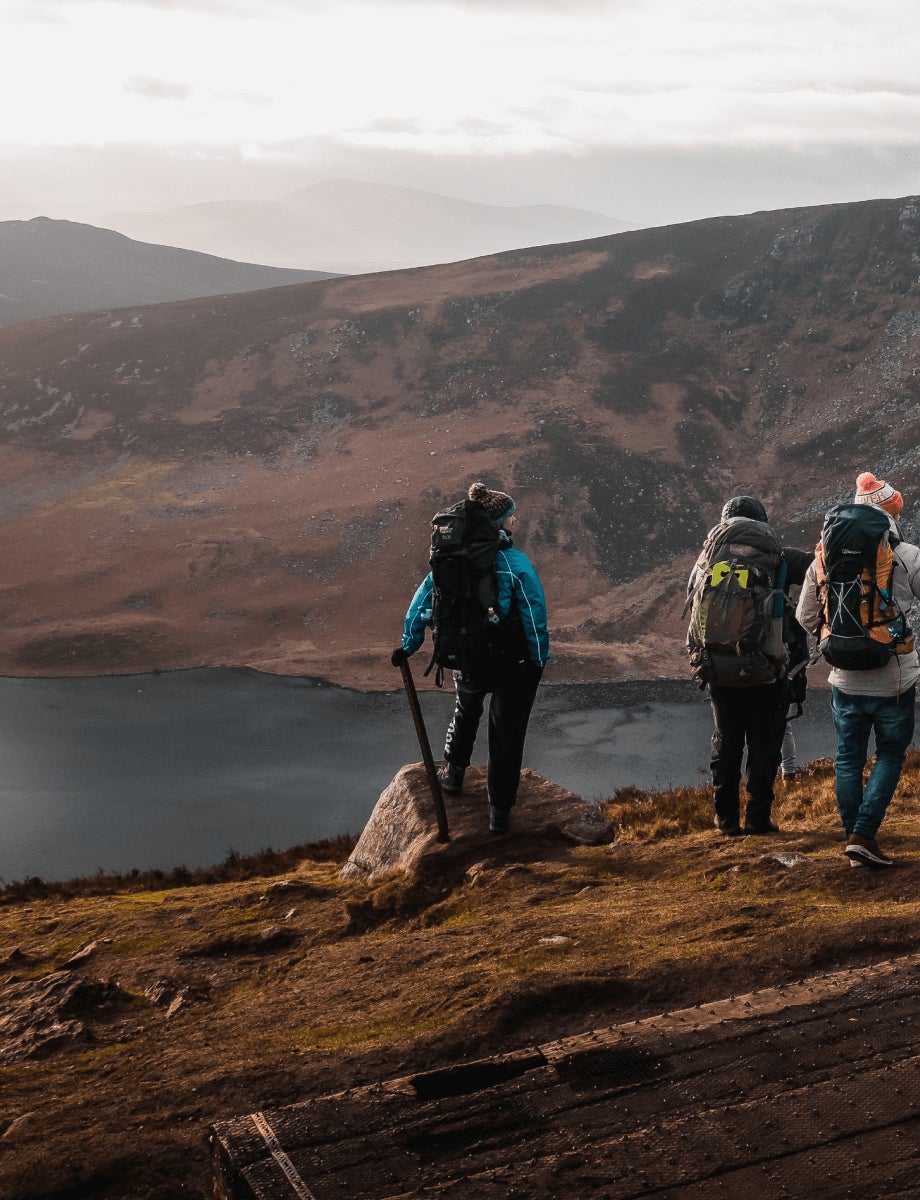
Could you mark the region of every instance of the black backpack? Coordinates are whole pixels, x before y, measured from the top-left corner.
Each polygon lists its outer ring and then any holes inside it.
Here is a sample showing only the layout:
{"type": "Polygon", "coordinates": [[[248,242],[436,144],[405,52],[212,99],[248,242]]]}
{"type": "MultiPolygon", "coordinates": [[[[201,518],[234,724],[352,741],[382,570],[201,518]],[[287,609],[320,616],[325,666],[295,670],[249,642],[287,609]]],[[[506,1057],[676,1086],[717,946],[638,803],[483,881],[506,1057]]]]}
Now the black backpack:
{"type": "Polygon", "coordinates": [[[501,622],[496,610],[497,591],[493,567],[501,541],[499,528],[478,503],[466,499],[433,516],[429,565],[433,581],[432,611],[433,645],[432,657],[425,674],[437,667],[436,682],[440,687],[445,669],[466,672],[486,669],[490,661],[496,632],[501,622]]]}
{"type": "Polygon", "coordinates": [[[847,670],[868,670],[882,668],[893,655],[908,653],[915,647],[912,632],[892,592],[892,580],[895,563],[889,519],[885,512],[871,504],[838,504],[828,511],[816,551],[815,574],[821,612],[820,625],[815,631],[822,656],[834,667],[847,670]]]}
{"type": "Polygon", "coordinates": [[[697,564],[698,580],[688,603],[692,612],[687,641],[692,676],[700,683],[731,687],[755,686],[772,682],[784,673],[787,655],[782,638],[782,620],[784,608],[785,562],[779,541],[769,524],[738,516],[720,524],[709,535],[697,564]]]}

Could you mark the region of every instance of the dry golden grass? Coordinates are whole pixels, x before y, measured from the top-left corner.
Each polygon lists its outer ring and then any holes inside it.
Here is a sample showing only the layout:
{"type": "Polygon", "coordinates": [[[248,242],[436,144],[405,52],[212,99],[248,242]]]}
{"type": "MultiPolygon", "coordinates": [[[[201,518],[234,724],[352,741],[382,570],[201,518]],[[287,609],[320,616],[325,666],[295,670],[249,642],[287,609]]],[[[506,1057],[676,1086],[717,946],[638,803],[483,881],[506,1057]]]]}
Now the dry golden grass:
{"type": "Polygon", "coordinates": [[[332,838],[298,845],[282,851],[266,848],[247,856],[231,849],[223,861],[210,867],[192,869],[182,866],[166,871],[159,869],[137,870],[121,873],[103,873],[56,882],[35,876],[0,887],[0,906],[45,898],[108,895],[125,892],[134,903],[160,903],[169,890],[196,885],[207,885],[281,874],[294,869],[305,859],[317,862],[344,862],[357,840],[348,834],[332,838]]]}
{"type": "Polygon", "coordinates": [[[779,793],[775,813],[783,832],[771,837],[725,838],[714,831],[707,788],[652,794],[622,789],[607,804],[617,834],[613,845],[575,847],[547,840],[525,849],[511,834],[472,873],[463,861],[434,888],[396,877],[372,889],[340,881],[337,862],[306,857],[285,867],[285,881],[268,876],[130,892],[130,881],[92,881],[94,894],[8,893],[0,910],[0,992],[60,970],[67,956],[93,940],[97,946],[80,972],[92,980],[118,980],[125,1004],[102,1018],[86,1015],[93,1041],[64,1046],[42,1058],[0,1063],[6,1104],[0,1127],[22,1113],[34,1113],[0,1160],[0,1194],[27,1198],[86,1195],[156,1200],[208,1195],[203,1128],[209,1121],[419,1069],[525,1046],[663,1010],[768,986],[839,966],[873,961],[918,948],[920,923],[920,754],[911,754],[880,839],[899,864],[889,872],[849,869],[834,808],[832,764],[816,762],[779,793]],[[157,980],[190,997],[173,1017],[143,994],[157,980]]]}
{"type": "MultiPolygon", "coordinates": [[[[619,839],[632,841],[644,839],[658,840],[686,835],[708,828],[712,823],[711,789],[707,787],[673,789],[665,792],[645,792],[633,786],[617,790],[603,806],[613,824],[619,839]]],[[[783,830],[805,831],[832,828],[837,821],[833,760],[823,759],[814,762],[799,771],[796,778],[787,785],[777,780],[773,817],[783,830]]],[[[920,752],[914,751],[909,754],[901,784],[902,795],[909,790],[913,774],[920,776],[920,752]]]]}

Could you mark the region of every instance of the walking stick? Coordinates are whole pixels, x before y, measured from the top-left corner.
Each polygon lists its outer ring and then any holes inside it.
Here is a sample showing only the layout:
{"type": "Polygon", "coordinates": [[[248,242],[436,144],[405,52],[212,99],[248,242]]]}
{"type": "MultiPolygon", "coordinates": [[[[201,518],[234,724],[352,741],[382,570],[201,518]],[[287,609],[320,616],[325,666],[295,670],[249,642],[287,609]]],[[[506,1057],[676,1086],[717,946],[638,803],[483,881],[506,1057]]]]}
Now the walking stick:
{"type": "Polygon", "coordinates": [[[408,659],[400,663],[403,682],[414,723],[430,788],[438,826],[437,842],[446,844],[449,840],[447,818],[442,791],[433,759],[429,741],[408,659]]]}

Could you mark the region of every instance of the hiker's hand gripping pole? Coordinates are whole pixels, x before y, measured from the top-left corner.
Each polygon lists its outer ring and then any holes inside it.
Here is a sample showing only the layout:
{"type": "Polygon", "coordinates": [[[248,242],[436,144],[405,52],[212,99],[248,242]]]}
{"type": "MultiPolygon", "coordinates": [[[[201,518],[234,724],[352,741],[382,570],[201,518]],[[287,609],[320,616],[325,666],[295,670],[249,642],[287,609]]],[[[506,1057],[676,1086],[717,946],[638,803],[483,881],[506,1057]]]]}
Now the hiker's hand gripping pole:
{"type": "Polygon", "coordinates": [[[434,763],[428,737],[411,671],[407,657],[399,656],[398,664],[402,675],[403,682],[414,723],[430,788],[437,821],[439,843],[447,843],[449,839],[447,818],[441,786],[434,763]]]}

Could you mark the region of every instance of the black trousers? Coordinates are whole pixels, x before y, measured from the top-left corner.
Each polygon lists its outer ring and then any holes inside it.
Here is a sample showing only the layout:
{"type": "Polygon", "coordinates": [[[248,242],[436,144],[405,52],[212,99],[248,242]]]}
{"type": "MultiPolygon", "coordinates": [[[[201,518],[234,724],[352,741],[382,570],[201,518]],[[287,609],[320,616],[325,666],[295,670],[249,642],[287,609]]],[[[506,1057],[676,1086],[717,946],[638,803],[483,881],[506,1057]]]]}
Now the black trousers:
{"type": "Polygon", "coordinates": [[[469,766],[486,696],[491,693],[488,720],[488,792],[491,805],[501,809],[510,809],[516,802],[528,722],[543,669],[525,661],[508,663],[483,673],[454,673],[456,697],[454,713],[446,734],[444,758],[459,769],[469,766]]]}
{"type": "Polygon", "coordinates": [[[740,824],[740,786],[743,756],[747,749],[746,786],[747,790],[746,823],[759,826],[769,821],[773,799],[774,780],[781,760],[781,749],[786,720],[788,690],[783,680],[776,683],[748,688],[728,688],[710,684],[709,691],[715,727],[711,743],[711,770],[715,813],[720,822],[729,825],[740,824]]]}

